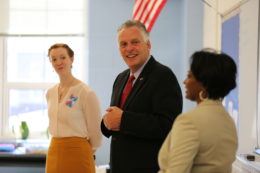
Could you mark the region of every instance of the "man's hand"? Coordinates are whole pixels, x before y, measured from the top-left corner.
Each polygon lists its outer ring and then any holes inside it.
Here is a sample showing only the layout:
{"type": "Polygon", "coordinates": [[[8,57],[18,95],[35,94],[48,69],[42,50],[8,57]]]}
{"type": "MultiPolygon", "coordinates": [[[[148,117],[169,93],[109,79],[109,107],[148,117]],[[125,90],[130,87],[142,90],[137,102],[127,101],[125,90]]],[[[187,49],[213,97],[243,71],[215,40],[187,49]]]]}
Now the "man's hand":
{"type": "Polygon", "coordinates": [[[109,130],[118,131],[120,130],[121,121],[122,113],[123,115],[123,110],[117,107],[113,106],[114,107],[110,107],[106,110],[107,112],[104,116],[103,120],[105,125],[109,130]]]}

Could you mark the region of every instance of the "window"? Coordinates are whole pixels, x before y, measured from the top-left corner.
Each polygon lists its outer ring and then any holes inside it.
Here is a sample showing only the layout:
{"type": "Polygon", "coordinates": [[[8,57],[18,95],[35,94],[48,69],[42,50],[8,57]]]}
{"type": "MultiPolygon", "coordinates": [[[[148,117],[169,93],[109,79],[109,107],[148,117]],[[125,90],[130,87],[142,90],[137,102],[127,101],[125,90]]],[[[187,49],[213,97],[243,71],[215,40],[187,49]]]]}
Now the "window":
{"type": "Polygon", "coordinates": [[[85,13],[86,5],[84,0],[69,0],[65,1],[59,0],[3,0],[0,4],[3,8],[8,6],[8,10],[0,10],[0,13],[6,13],[1,16],[8,16],[4,19],[3,26],[0,25],[0,50],[3,50],[0,56],[0,65],[3,70],[0,74],[2,76],[0,80],[1,86],[2,99],[1,120],[2,123],[1,136],[11,138],[15,137],[20,138],[19,127],[22,121],[26,121],[30,131],[30,138],[46,137],[46,131],[48,126],[47,103],[46,104],[45,94],[48,88],[58,82],[58,77],[52,68],[47,55],[48,48],[55,43],[66,43],[75,51],[75,60],[73,66],[73,74],[78,78],[82,80],[86,79],[82,64],[88,64],[85,57],[86,53],[85,38],[85,13]]]}
{"type": "Polygon", "coordinates": [[[237,71],[237,76],[236,80],[237,86],[232,90],[230,92],[225,98],[223,102],[226,108],[233,119],[236,125],[238,130],[239,130],[238,124],[239,100],[238,94],[239,86],[239,75],[240,77],[239,70],[239,21],[240,17],[238,12],[236,12],[232,11],[232,14],[226,15],[223,20],[221,30],[222,30],[221,39],[221,50],[231,56],[235,62],[236,63],[238,72],[237,71]]]}
{"type": "Polygon", "coordinates": [[[259,58],[259,25],[260,14],[259,12],[260,6],[259,0],[252,0],[248,1],[244,0],[238,1],[232,1],[219,0],[214,2],[216,8],[212,8],[207,5],[205,6],[206,8],[204,17],[204,33],[207,33],[204,36],[204,47],[215,47],[217,48],[221,45],[220,40],[222,20],[220,18],[224,20],[236,14],[239,14],[239,29],[239,33],[238,40],[233,39],[229,41],[238,41],[239,47],[238,57],[239,65],[238,69],[239,74],[238,83],[238,100],[239,98],[237,116],[234,116],[237,121],[239,146],[237,153],[240,154],[251,154],[255,148],[260,148],[260,113],[259,109],[260,97],[260,85],[259,83],[260,77],[259,66],[259,58]]]}

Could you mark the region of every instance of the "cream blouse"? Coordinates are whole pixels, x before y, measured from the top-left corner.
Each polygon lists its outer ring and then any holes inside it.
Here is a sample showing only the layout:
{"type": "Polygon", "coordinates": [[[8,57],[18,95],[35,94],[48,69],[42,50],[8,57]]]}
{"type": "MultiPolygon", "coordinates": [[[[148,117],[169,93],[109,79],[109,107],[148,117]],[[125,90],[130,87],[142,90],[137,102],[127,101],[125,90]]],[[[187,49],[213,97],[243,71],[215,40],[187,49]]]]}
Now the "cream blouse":
{"type": "Polygon", "coordinates": [[[102,139],[102,135],[100,129],[101,118],[102,120],[101,114],[100,105],[97,97],[94,91],[90,87],[85,84],[81,82],[81,83],[71,87],[68,91],[66,95],[60,103],[58,101],[58,84],[48,90],[46,96],[48,105],[49,127],[48,129],[51,136],[56,137],[81,137],[85,138],[90,141],[90,143],[93,149],[97,148],[101,145],[102,139]]]}

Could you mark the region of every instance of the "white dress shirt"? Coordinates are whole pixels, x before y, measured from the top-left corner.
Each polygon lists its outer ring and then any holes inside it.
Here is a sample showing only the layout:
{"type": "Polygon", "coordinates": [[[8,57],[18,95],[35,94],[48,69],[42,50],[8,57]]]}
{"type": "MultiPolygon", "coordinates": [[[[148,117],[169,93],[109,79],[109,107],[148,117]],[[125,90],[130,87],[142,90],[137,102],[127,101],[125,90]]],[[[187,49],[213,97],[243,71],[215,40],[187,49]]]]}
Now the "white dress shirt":
{"type": "Polygon", "coordinates": [[[82,82],[74,86],[70,87],[66,95],[60,103],[58,101],[58,84],[48,90],[46,96],[48,105],[49,127],[49,132],[51,136],[56,137],[80,137],[85,138],[90,141],[90,143],[93,149],[97,148],[101,145],[102,139],[102,135],[100,129],[101,118],[102,118],[99,101],[94,91],[90,87],[82,82]]]}

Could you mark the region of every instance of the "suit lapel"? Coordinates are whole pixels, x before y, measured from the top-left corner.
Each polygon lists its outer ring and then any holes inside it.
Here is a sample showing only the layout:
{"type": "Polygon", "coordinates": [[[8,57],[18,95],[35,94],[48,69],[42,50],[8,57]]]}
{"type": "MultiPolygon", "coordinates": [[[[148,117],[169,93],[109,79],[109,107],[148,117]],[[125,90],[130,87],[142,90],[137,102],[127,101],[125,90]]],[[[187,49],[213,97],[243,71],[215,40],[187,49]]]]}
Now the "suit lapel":
{"type": "MultiPolygon", "coordinates": [[[[145,66],[142,71],[135,83],[127,99],[126,100],[125,105],[124,103],[124,108],[126,108],[129,104],[130,102],[134,100],[134,96],[139,92],[141,87],[145,84],[148,79],[148,77],[152,69],[154,63],[156,62],[154,58],[152,56],[145,66]]],[[[120,97],[121,99],[121,94],[120,97]]]]}

